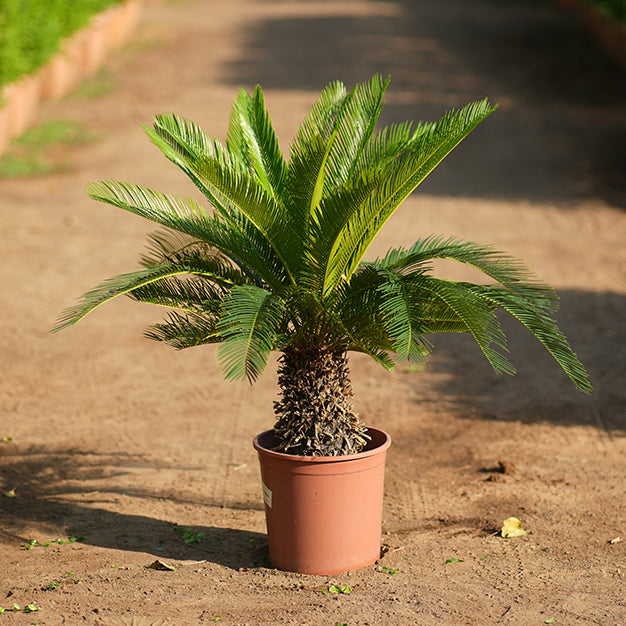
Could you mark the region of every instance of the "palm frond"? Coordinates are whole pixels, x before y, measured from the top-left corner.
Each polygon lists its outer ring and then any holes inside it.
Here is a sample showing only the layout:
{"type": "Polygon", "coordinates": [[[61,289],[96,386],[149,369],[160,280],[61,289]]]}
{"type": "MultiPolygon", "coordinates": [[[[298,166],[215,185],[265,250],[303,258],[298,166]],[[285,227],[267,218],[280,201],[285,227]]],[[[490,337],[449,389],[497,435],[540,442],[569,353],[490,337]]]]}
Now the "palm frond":
{"type": "Polygon", "coordinates": [[[223,305],[221,319],[217,329],[219,338],[223,340],[218,349],[218,359],[227,379],[241,379],[246,378],[251,382],[257,379],[265,367],[269,353],[274,349],[283,314],[284,304],[279,297],[263,289],[250,285],[234,287],[223,305]]]}
{"type": "Polygon", "coordinates": [[[450,111],[437,123],[420,126],[414,133],[406,150],[393,160],[387,168],[384,182],[374,190],[368,202],[358,207],[335,240],[329,263],[323,289],[324,297],[329,297],[343,276],[350,277],[357,268],[367,249],[382,227],[406,197],[418,186],[443,158],[485,118],[494,110],[486,100],[470,104],[459,111],[450,111]]]}
{"type": "Polygon", "coordinates": [[[272,125],[269,114],[265,107],[263,93],[258,85],[252,98],[245,90],[241,90],[232,107],[227,145],[230,152],[236,154],[241,162],[250,164],[253,175],[260,183],[266,191],[277,202],[282,196],[283,175],[286,165],[278,143],[278,139],[272,125]]]}
{"type": "Polygon", "coordinates": [[[353,176],[359,156],[371,137],[382,108],[382,99],[390,79],[384,81],[376,74],[371,80],[357,85],[348,94],[343,84],[334,82],[311,109],[292,146],[288,175],[288,193],[297,206],[295,212],[300,215],[307,234],[311,224],[319,220],[319,207],[324,198],[340,189],[353,176]]]}
{"type": "MultiPolygon", "coordinates": [[[[262,155],[255,168],[240,160],[242,156],[240,147],[233,155],[218,141],[209,142],[195,123],[176,115],[160,115],[155,118],[154,131],[149,133],[155,143],[171,160],[177,164],[209,199],[222,218],[233,228],[248,236],[262,237],[265,246],[277,258],[270,260],[275,272],[279,271],[283,275],[283,279],[293,283],[300,257],[301,245],[293,218],[274,189],[269,187],[262,155]],[[201,137],[196,151],[194,141],[197,136],[201,137]],[[257,168],[265,178],[257,176],[257,168]]],[[[255,145],[254,138],[248,137],[249,145],[255,145]]],[[[278,155],[272,154],[270,158],[276,159],[278,155]]]]}
{"type": "Polygon", "coordinates": [[[412,302],[410,298],[410,293],[405,287],[402,278],[380,268],[379,271],[385,279],[378,287],[380,294],[380,309],[382,316],[382,322],[391,340],[393,350],[401,361],[407,359],[418,362],[429,352],[424,345],[422,349],[418,349],[423,343],[419,333],[414,332],[412,309],[412,302]]]}
{"type": "Polygon", "coordinates": [[[193,276],[183,278],[178,276],[163,279],[137,288],[126,294],[132,299],[141,302],[183,311],[189,313],[201,314],[205,312],[214,315],[219,313],[222,301],[229,290],[216,286],[207,280],[193,276]]]}
{"type": "Polygon", "coordinates": [[[473,284],[444,280],[424,275],[416,275],[406,279],[408,292],[414,294],[415,299],[414,306],[417,313],[415,317],[421,328],[421,332],[438,332],[425,325],[429,318],[433,327],[441,329],[441,324],[449,327],[450,323],[466,332],[471,333],[482,352],[497,373],[515,374],[515,369],[502,352],[508,352],[505,336],[494,313],[495,307],[492,302],[476,293],[473,284]],[[437,302],[437,309],[440,319],[433,319],[427,314],[433,310],[423,305],[432,301],[437,302]],[[447,315],[445,309],[450,311],[447,315]]]}
{"type": "Polygon", "coordinates": [[[221,341],[216,332],[216,327],[219,320],[219,315],[208,315],[205,311],[201,316],[193,313],[183,314],[173,311],[167,316],[167,321],[151,325],[144,333],[145,337],[152,340],[166,343],[179,350],[200,345],[216,343],[221,341]]]}
{"type": "Polygon", "coordinates": [[[324,179],[325,184],[324,196],[339,188],[352,178],[359,158],[372,135],[383,107],[383,97],[390,79],[383,80],[379,75],[375,75],[368,81],[357,84],[347,96],[337,114],[333,124],[332,142],[329,142],[326,169],[324,179]]]}
{"type": "Polygon", "coordinates": [[[328,143],[333,131],[335,121],[346,98],[346,89],[342,82],[336,81],[323,89],[319,97],[310,109],[308,114],[302,122],[290,147],[290,157],[285,173],[285,189],[284,194],[286,206],[293,217],[302,237],[306,238],[311,211],[321,198],[324,182],[324,163],[328,156],[328,143]]]}
{"type": "Polygon", "coordinates": [[[378,171],[387,167],[397,158],[407,151],[414,139],[413,123],[407,122],[390,124],[374,134],[363,148],[354,165],[354,176],[360,176],[372,171],[378,171]]]}
{"type": "Polygon", "coordinates": [[[496,250],[492,247],[458,239],[454,237],[432,236],[419,240],[408,249],[394,248],[389,250],[383,259],[376,261],[387,270],[407,276],[416,271],[422,273],[431,269],[430,261],[437,259],[453,260],[474,267],[508,289],[527,298],[532,298],[534,305],[547,311],[554,311],[558,306],[558,297],[553,288],[539,281],[535,274],[529,270],[521,260],[510,255],[496,250]]]}
{"type": "Polygon", "coordinates": [[[94,199],[128,211],[146,219],[209,242],[214,229],[215,221],[202,206],[191,199],[186,201],[172,194],[167,194],[132,183],[116,181],[101,181],[88,184],[86,188],[87,194],[94,199]]]}
{"type": "Polygon", "coordinates": [[[189,269],[190,273],[212,280],[215,284],[225,287],[253,282],[249,271],[245,271],[233,265],[231,260],[218,249],[204,241],[197,240],[170,230],[154,232],[148,236],[148,251],[141,257],[140,264],[145,267],[150,267],[171,264],[184,266],[189,269]]]}
{"type": "Polygon", "coordinates": [[[55,332],[75,324],[95,309],[114,298],[150,284],[170,277],[190,273],[186,267],[167,265],[154,267],[130,273],[119,275],[108,279],[83,295],[75,306],[69,308],[62,312],[56,324],[51,330],[55,332]]]}
{"type": "Polygon", "coordinates": [[[321,294],[324,278],[329,270],[329,265],[334,244],[338,236],[354,213],[355,209],[367,202],[372,192],[382,181],[382,177],[373,175],[362,177],[353,184],[341,188],[335,192],[323,198],[319,208],[311,217],[306,253],[306,258],[301,275],[303,283],[309,288],[321,294]]]}
{"type": "Polygon", "coordinates": [[[87,192],[94,199],[113,205],[172,229],[186,234],[203,241],[219,250],[244,272],[259,283],[271,285],[274,289],[280,289],[285,279],[280,265],[267,246],[239,228],[230,228],[193,201],[187,202],[171,194],[166,194],[134,184],[115,181],[102,181],[88,185],[87,192]]]}
{"type": "Polygon", "coordinates": [[[515,293],[498,288],[473,285],[470,290],[491,304],[502,308],[520,322],[546,349],[553,357],[578,389],[587,394],[592,393],[593,389],[587,372],[554,319],[523,297],[515,293]]]}

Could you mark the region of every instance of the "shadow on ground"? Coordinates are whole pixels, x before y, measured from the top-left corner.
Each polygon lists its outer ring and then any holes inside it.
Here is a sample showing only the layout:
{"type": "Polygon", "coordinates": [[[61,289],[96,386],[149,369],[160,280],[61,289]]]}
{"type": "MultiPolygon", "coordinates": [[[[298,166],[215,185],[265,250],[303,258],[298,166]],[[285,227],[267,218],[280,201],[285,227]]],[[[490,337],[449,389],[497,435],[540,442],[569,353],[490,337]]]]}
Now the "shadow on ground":
{"type": "MultiPolygon", "coordinates": [[[[578,291],[560,291],[561,311],[556,315],[559,324],[588,371],[595,389],[593,395],[587,396],[577,391],[550,356],[534,338],[513,319],[502,317],[502,323],[509,338],[510,358],[519,372],[513,377],[495,374],[470,336],[450,335],[437,337],[428,370],[445,376],[429,382],[430,402],[443,400],[453,406],[457,414],[468,418],[527,423],[547,423],[565,426],[594,426],[611,435],[626,436],[626,390],[622,382],[626,379],[626,297],[615,293],[590,293],[578,291]]],[[[415,391],[420,372],[413,374],[403,374],[407,386],[415,391]]]]}
{"type": "Polygon", "coordinates": [[[366,16],[336,7],[324,13],[318,2],[298,17],[270,17],[251,24],[237,60],[223,67],[223,82],[248,88],[258,83],[265,89],[312,91],[312,96],[328,83],[338,79],[350,86],[376,73],[393,77],[381,123],[438,118],[444,110],[486,97],[501,104],[499,111],[447,159],[446,167],[434,173],[422,188],[430,194],[527,199],[534,202],[553,201],[565,204],[597,196],[618,207],[626,208],[623,164],[626,160],[626,81],[622,72],[598,52],[572,17],[547,0],[520,0],[504,3],[497,0],[455,1],[450,2],[398,0],[380,4],[366,16]]]}
{"type": "MultiPolygon", "coordinates": [[[[0,537],[6,542],[24,546],[33,539],[20,530],[26,520],[36,522],[66,537],[80,537],[81,543],[108,549],[144,552],[158,558],[181,560],[205,560],[234,569],[267,564],[267,540],[264,534],[238,529],[213,526],[196,526],[188,529],[172,520],[117,512],[105,507],[116,500],[119,495],[146,500],[167,501],[168,506],[195,506],[203,508],[203,519],[211,516],[211,507],[245,510],[263,509],[261,503],[217,500],[209,498],[195,499],[173,494],[155,495],[147,489],[127,488],[127,476],[137,468],[146,465],[146,460],[134,455],[122,453],[112,455],[76,450],[56,450],[43,447],[22,450],[15,450],[1,455],[3,482],[14,486],[17,495],[13,498],[2,498],[3,528],[0,537]],[[184,539],[186,529],[198,540],[184,539]],[[111,478],[118,479],[113,487],[102,487],[103,482],[111,486],[111,478]]],[[[175,466],[176,471],[200,469],[175,466]]],[[[46,549],[41,545],[31,549],[46,549]]]]}

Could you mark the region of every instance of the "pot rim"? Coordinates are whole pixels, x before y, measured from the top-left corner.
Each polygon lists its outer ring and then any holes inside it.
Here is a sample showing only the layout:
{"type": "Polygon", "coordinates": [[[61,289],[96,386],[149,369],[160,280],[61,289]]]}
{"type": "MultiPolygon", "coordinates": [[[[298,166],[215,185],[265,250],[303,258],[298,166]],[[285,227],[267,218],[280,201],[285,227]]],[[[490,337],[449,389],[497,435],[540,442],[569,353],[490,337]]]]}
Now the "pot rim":
{"type": "Polygon", "coordinates": [[[262,445],[261,439],[273,436],[274,429],[264,431],[256,436],[253,441],[253,446],[258,452],[268,456],[294,462],[307,463],[337,463],[361,459],[376,455],[386,451],[391,446],[391,437],[387,432],[382,429],[368,426],[367,431],[372,435],[377,434],[382,437],[383,441],[375,445],[371,448],[355,454],[336,456],[314,456],[294,455],[275,451],[262,445]]]}

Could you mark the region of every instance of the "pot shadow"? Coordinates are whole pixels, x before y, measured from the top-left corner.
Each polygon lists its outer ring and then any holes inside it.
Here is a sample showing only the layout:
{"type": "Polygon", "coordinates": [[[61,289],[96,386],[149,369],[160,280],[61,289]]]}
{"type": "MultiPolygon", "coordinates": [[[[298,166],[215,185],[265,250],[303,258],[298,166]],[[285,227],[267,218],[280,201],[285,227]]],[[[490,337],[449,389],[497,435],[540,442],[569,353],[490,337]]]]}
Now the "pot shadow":
{"type": "MultiPolygon", "coordinates": [[[[428,370],[439,375],[428,379],[425,384],[432,401],[444,401],[455,407],[457,415],[490,420],[529,423],[545,422],[569,426],[586,425],[600,428],[610,436],[626,435],[626,389],[623,384],[626,377],[626,296],[610,292],[594,293],[571,290],[559,290],[561,309],[557,315],[557,321],[589,373],[594,389],[592,396],[585,396],[577,390],[542,346],[517,322],[507,317],[500,318],[502,325],[509,339],[510,359],[517,368],[516,376],[496,375],[470,336],[462,335],[437,337],[428,370]]],[[[412,393],[421,397],[425,387],[414,378],[422,374],[400,373],[412,393]]]]}
{"type": "Polygon", "coordinates": [[[626,83],[622,72],[603,56],[589,40],[576,20],[567,12],[542,0],[522,0],[504,5],[497,0],[440,3],[435,0],[398,0],[356,10],[310,5],[298,15],[269,16],[250,23],[237,57],[220,69],[223,83],[250,89],[257,83],[268,89],[317,91],[338,78],[350,86],[376,73],[393,77],[380,124],[420,119],[435,120],[446,110],[486,96],[501,104],[499,111],[457,148],[420,188],[428,194],[502,198],[525,198],[534,202],[550,201],[566,203],[600,197],[614,206],[626,209],[626,189],[622,164],[626,156],[626,83]]]}
{"type": "MultiPolygon", "coordinates": [[[[155,467],[140,456],[122,453],[106,454],[76,450],[52,450],[44,447],[21,450],[17,443],[0,456],[3,483],[15,487],[16,497],[0,499],[4,527],[0,535],[6,544],[26,545],[34,538],[23,533],[24,521],[36,522],[44,529],[38,534],[49,533],[50,541],[55,536],[80,538],[79,543],[106,549],[144,552],[159,559],[207,561],[233,569],[268,565],[267,540],[265,534],[241,529],[208,525],[186,527],[170,520],[119,512],[105,507],[105,503],[115,503],[120,495],[145,500],[164,501],[169,504],[206,507],[208,517],[212,508],[243,510],[262,510],[261,504],[244,501],[221,502],[208,498],[197,499],[171,494],[156,496],[146,490],[112,486],[102,487],[101,480],[127,476],[131,469],[147,465],[155,467]],[[71,485],[65,482],[68,476],[72,477],[71,485]]],[[[199,469],[172,466],[177,470],[199,469]]]]}

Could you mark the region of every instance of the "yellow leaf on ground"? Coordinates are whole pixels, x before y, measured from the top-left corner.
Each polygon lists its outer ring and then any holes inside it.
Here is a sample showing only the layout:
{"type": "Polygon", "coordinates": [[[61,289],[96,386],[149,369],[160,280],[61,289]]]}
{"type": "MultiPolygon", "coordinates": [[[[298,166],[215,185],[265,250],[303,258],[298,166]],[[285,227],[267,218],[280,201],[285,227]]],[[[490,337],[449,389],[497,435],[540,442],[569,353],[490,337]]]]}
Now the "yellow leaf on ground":
{"type": "Polygon", "coordinates": [[[169,571],[175,571],[175,568],[167,564],[160,560],[155,560],[154,562],[147,566],[147,568],[151,569],[169,571]]]}
{"type": "Polygon", "coordinates": [[[501,537],[506,538],[520,537],[527,534],[526,530],[522,528],[522,525],[520,520],[514,517],[508,517],[504,522],[501,531],[501,537]]]}

